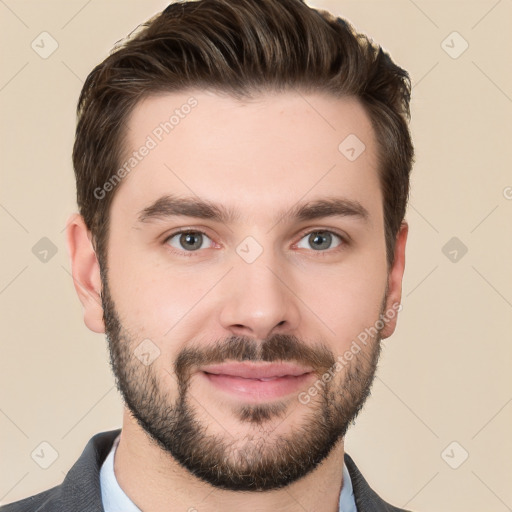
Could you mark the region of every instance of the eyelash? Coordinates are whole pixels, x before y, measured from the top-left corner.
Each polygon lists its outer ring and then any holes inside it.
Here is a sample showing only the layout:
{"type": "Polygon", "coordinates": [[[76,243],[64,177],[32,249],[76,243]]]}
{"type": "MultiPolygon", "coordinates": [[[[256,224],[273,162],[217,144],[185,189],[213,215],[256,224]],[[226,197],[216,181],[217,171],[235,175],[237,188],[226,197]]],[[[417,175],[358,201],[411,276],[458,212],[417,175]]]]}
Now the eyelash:
{"type": "MultiPolygon", "coordinates": [[[[317,229],[312,229],[301,234],[300,238],[298,243],[307,236],[313,233],[329,233],[338,237],[341,241],[340,245],[332,249],[315,251],[320,257],[340,252],[345,249],[349,242],[347,237],[333,230],[316,228],[317,229]]],[[[211,240],[207,233],[199,229],[185,229],[187,228],[173,232],[164,239],[163,244],[169,248],[170,252],[176,255],[188,257],[194,256],[201,252],[200,249],[193,251],[180,251],[169,245],[168,242],[177,235],[183,234],[198,233],[206,236],[211,240]]]]}

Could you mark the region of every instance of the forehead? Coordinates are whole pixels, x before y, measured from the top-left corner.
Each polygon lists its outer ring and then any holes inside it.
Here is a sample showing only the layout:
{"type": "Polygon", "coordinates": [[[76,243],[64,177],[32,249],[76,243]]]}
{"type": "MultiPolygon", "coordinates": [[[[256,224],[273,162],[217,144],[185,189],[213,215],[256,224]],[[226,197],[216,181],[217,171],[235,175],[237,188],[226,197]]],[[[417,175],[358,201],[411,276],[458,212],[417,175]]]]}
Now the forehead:
{"type": "Polygon", "coordinates": [[[193,196],[223,205],[242,213],[238,218],[247,220],[252,216],[269,221],[275,212],[300,201],[312,200],[334,195],[356,201],[365,206],[371,216],[379,216],[382,208],[378,175],[375,137],[369,117],[359,102],[352,98],[336,98],[329,95],[294,92],[264,93],[251,100],[242,100],[208,91],[190,90],[151,96],[138,103],[127,120],[126,154],[119,167],[124,169],[112,205],[112,221],[117,212],[133,221],[139,212],[166,194],[177,196],[193,196]]]}

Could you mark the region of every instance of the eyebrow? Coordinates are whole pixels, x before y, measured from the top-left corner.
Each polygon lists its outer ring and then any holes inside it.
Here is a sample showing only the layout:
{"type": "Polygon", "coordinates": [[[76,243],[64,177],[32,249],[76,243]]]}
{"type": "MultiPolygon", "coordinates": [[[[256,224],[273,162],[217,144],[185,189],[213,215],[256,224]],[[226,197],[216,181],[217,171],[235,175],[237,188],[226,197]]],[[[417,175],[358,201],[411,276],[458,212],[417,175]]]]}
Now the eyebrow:
{"type": "MultiPolygon", "coordinates": [[[[231,224],[240,220],[241,216],[239,212],[226,206],[196,197],[180,197],[172,195],[167,195],[159,198],[155,202],[138,213],[138,223],[145,223],[154,220],[164,220],[172,217],[183,216],[206,219],[226,224],[231,224]]],[[[320,199],[296,204],[290,208],[281,211],[277,216],[278,222],[285,221],[308,221],[326,217],[352,217],[365,221],[369,221],[369,212],[357,201],[336,197],[328,197],[320,199]]]]}

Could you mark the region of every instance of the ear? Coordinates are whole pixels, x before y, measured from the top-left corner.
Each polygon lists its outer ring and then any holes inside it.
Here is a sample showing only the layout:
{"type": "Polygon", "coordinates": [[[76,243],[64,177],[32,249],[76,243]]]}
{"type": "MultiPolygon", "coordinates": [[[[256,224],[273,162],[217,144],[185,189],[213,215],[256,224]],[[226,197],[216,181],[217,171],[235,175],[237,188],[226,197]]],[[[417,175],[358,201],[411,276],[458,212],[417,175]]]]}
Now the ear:
{"type": "Polygon", "coordinates": [[[402,292],[402,282],[405,265],[405,251],[408,232],[408,224],[403,220],[396,238],[393,264],[388,275],[388,294],[385,311],[394,311],[395,313],[392,318],[388,315],[389,320],[385,324],[381,332],[382,340],[392,335],[396,327],[398,312],[398,305],[400,304],[402,292]]]}
{"type": "Polygon", "coordinates": [[[101,297],[101,285],[100,268],[92,242],[92,236],[85,223],[82,216],[75,212],[68,220],[67,229],[67,246],[71,261],[72,275],[75,288],[84,310],[84,321],[87,327],[92,331],[98,333],[104,333],[103,312],[101,297]]]}

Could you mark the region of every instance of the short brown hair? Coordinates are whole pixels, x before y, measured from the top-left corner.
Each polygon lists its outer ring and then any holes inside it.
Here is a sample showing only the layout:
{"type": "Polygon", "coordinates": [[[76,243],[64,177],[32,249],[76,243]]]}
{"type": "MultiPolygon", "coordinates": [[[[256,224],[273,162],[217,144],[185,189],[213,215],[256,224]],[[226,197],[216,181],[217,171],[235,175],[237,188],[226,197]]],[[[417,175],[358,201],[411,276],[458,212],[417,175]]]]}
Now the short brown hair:
{"type": "Polygon", "coordinates": [[[77,124],[73,155],[79,211],[92,235],[98,258],[106,263],[106,244],[108,239],[109,209],[115,190],[99,199],[96,193],[117,171],[122,160],[127,130],[125,122],[139,100],[159,92],[174,92],[197,87],[225,92],[236,98],[250,98],[252,93],[294,90],[329,93],[337,97],[355,97],[361,102],[371,120],[378,144],[380,181],[383,199],[387,260],[392,265],[397,234],[404,218],[409,192],[409,177],[413,161],[414,151],[408,127],[411,86],[407,72],[395,64],[388,54],[366,36],[355,32],[348,22],[325,11],[310,8],[301,0],[198,0],[175,2],[143,24],[114,48],[110,55],[88,75],[80,95],[77,108],[77,124]]]}

